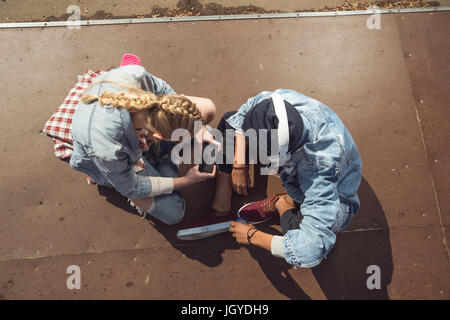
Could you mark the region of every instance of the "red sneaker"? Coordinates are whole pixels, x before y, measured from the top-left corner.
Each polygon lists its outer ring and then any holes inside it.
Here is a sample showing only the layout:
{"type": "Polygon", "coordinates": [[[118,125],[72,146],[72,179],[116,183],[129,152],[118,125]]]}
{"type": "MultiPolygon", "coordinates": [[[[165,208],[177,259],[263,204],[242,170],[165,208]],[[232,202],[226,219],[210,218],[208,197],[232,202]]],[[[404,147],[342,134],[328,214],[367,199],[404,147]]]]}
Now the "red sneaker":
{"type": "Polygon", "coordinates": [[[230,226],[229,222],[234,220],[237,216],[231,212],[229,214],[222,216],[217,216],[214,209],[210,208],[211,209],[206,210],[206,215],[195,223],[177,232],[177,238],[184,240],[195,240],[204,238],[212,236],[221,233],[229,231],[230,226]]]}
{"type": "Polygon", "coordinates": [[[279,196],[285,194],[277,194],[263,200],[258,201],[249,203],[245,205],[239,209],[237,214],[239,218],[243,218],[250,224],[256,225],[262,223],[271,219],[277,216],[278,212],[275,206],[276,199],[278,201],[279,196]]]}

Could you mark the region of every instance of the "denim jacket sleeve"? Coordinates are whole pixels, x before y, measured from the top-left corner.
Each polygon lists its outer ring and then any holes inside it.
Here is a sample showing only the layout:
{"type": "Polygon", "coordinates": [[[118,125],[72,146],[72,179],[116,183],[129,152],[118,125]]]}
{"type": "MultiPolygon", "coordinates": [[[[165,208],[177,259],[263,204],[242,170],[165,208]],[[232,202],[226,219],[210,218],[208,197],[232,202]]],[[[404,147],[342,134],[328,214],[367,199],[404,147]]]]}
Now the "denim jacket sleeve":
{"type": "Polygon", "coordinates": [[[93,157],[94,162],[106,180],[120,193],[125,197],[130,198],[143,198],[149,196],[151,192],[151,182],[149,177],[138,175],[133,171],[134,164],[130,163],[126,155],[119,150],[116,154],[119,155],[118,159],[109,159],[101,157],[93,157]]]}
{"type": "Polygon", "coordinates": [[[150,91],[154,93],[154,94],[158,96],[166,94],[176,94],[176,93],[171,87],[168,83],[161,79],[152,75],[147,71],[145,71],[145,73],[142,79],[141,80],[141,86],[143,90],[150,91]]]}
{"type": "Polygon", "coordinates": [[[263,92],[262,92],[256,96],[248,99],[247,102],[242,105],[234,115],[227,119],[227,123],[234,128],[236,132],[243,133],[242,127],[244,120],[245,117],[249,110],[250,110],[257,104],[263,100],[264,100],[270,97],[271,92],[265,91],[263,92]]]}
{"type": "Polygon", "coordinates": [[[329,252],[332,248],[336,240],[336,235],[332,230],[337,214],[340,209],[339,200],[339,194],[337,188],[337,174],[334,166],[322,165],[306,168],[302,168],[301,172],[302,176],[301,187],[305,195],[305,199],[301,206],[301,213],[303,217],[299,229],[289,230],[283,238],[283,249],[286,261],[294,266],[309,268],[318,265],[329,252]]]}

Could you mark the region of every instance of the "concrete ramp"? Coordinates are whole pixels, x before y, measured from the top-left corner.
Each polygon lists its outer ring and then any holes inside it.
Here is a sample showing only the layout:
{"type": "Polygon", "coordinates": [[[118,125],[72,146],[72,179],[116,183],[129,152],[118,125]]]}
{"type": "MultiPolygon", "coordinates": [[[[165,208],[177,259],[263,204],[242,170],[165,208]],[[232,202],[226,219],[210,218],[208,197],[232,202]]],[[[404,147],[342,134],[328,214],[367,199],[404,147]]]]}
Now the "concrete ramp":
{"type": "MultiPolygon", "coordinates": [[[[450,59],[450,12],[431,13],[385,14],[381,16],[381,29],[369,30],[366,25],[367,16],[351,16],[280,19],[133,24],[96,26],[84,26],[79,30],[70,30],[64,27],[46,28],[0,29],[0,137],[0,182],[0,297],[7,299],[117,299],[450,299],[448,242],[450,222],[450,59]],[[136,53],[150,72],[166,80],[179,93],[209,97],[216,103],[220,115],[239,106],[260,91],[288,87],[320,100],[337,112],[353,135],[363,158],[364,178],[360,189],[361,209],[347,230],[338,236],[337,244],[324,262],[314,269],[295,269],[263,250],[238,246],[228,233],[197,242],[180,242],[175,236],[177,228],[151,223],[136,216],[124,198],[109,189],[87,185],[85,176],[54,157],[51,140],[39,131],[86,68],[95,70],[117,66],[123,53],[136,53]],[[66,270],[72,264],[81,268],[81,290],[68,290],[66,270]],[[369,290],[366,284],[370,265],[380,266],[381,289],[369,290]]],[[[189,208],[182,225],[195,221],[212,200],[214,180],[183,190],[189,208]]],[[[233,207],[282,189],[279,179],[258,177],[249,198],[234,197],[233,207]]],[[[267,231],[280,232],[275,221],[263,227],[267,231]]]]}

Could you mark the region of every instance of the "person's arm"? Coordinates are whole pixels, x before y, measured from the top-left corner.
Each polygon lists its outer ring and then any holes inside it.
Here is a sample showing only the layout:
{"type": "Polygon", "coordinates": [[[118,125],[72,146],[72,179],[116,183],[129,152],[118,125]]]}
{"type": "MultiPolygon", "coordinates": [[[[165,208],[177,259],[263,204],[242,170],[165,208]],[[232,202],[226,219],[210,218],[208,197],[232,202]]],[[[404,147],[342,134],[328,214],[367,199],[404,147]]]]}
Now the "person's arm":
{"type": "Polygon", "coordinates": [[[235,129],[235,150],[233,168],[231,175],[233,188],[238,195],[248,195],[248,186],[250,183],[250,179],[248,171],[248,165],[245,158],[246,152],[246,145],[244,133],[242,127],[246,114],[259,102],[270,97],[270,92],[262,92],[256,96],[248,99],[246,103],[241,106],[236,113],[226,120],[229,124],[229,125],[235,129]]]}
{"type": "Polygon", "coordinates": [[[200,112],[202,116],[203,122],[205,124],[207,124],[213,120],[216,114],[216,107],[214,103],[211,99],[202,97],[190,96],[184,96],[194,103],[200,112]]]}
{"type": "Polygon", "coordinates": [[[342,209],[340,204],[339,195],[337,188],[337,173],[335,167],[322,165],[317,167],[312,166],[312,168],[300,170],[301,174],[301,187],[305,194],[305,198],[300,208],[303,218],[298,229],[290,230],[283,236],[279,243],[282,247],[286,261],[292,265],[308,268],[318,265],[334,246],[336,240],[336,236],[332,229],[333,225],[336,221],[338,213],[342,209]]]}
{"type": "MultiPolygon", "coordinates": [[[[156,196],[162,194],[168,194],[173,192],[173,189],[179,189],[206,179],[214,177],[215,170],[211,173],[198,172],[198,165],[190,169],[185,176],[176,178],[166,177],[145,176],[136,174],[133,169],[133,165],[129,163],[128,159],[123,155],[109,161],[99,157],[94,157],[94,161],[102,174],[108,182],[112,184],[115,189],[124,196],[128,198],[143,198],[156,196]]],[[[121,155],[120,151],[116,154],[121,155]]]]}
{"type": "Polygon", "coordinates": [[[246,158],[246,144],[245,137],[242,133],[236,132],[235,135],[235,152],[233,165],[238,166],[247,165],[246,158]]]}
{"type": "Polygon", "coordinates": [[[196,165],[190,169],[186,174],[185,176],[177,178],[174,178],[174,189],[180,189],[188,186],[205,180],[214,177],[216,172],[216,168],[214,165],[213,171],[210,173],[204,172],[200,172],[199,169],[199,165],[196,165]]]}
{"type": "Polygon", "coordinates": [[[252,244],[260,247],[270,251],[271,249],[271,245],[272,239],[274,235],[263,232],[257,229],[252,225],[243,224],[239,222],[231,221],[229,230],[238,243],[246,245],[252,244]],[[249,243],[247,236],[251,237],[250,240],[251,243],[249,243]]]}
{"type": "MultiPolygon", "coordinates": [[[[150,178],[134,173],[133,166],[128,160],[126,156],[119,156],[115,159],[111,156],[110,158],[104,157],[97,157],[93,157],[94,162],[99,170],[107,181],[123,196],[129,198],[143,198],[149,196],[152,190],[152,184],[150,178]]],[[[117,153],[121,155],[121,151],[117,153]]]]}
{"type": "Polygon", "coordinates": [[[236,131],[235,138],[235,152],[233,164],[233,168],[231,174],[232,185],[237,194],[242,195],[248,195],[248,186],[250,183],[250,178],[248,170],[248,165],[246,161],[246,143],[244,135],[236,131]]]}
{"type": "MultiPolygon", "coordinates": [[[[153,93],[158,96],[168,94],[176,94],[173,88],[165,81],[151,74],[146,70],[141,80],[141,86],[143,90],[154,92],[153,93]]],[[[185,96],[194,103],[195,103],[201,114],[203,119],[204,123],[208,123],[214,119],[216,112],[216,107],[212,100],[208,98],[192,96],[185,96]]]]}
{"type": "MultiPolygon", "coordinates": [[[[175,178],[155,177],[146,177],[151,180],[153,187],[159,182],[166,186],[159,186],[161,192],[166,193],[171,193],[175,189],[181,189],[188,186],[206,179],[214,177],[216,168],[214,166],[213,173],[204,173],[200,172],[197,165],[190,169],[185,176],[175,178]]],[[[154,200],[153,197],[159,194],[153,194],[146,197],[142,198],[131,198],[133,204],[144,211],[148,211],[152,206],[154,200]]]]}
{"type": "Polygon", "coordinates": [[[145,73],[141,80],[141,86],[143,90],[150,91],[154,93],[154,94],[158,96],[166,94],[176,94],[176,93],[167,82],[151,74],[147,71],[145,71],[145,73]]]}

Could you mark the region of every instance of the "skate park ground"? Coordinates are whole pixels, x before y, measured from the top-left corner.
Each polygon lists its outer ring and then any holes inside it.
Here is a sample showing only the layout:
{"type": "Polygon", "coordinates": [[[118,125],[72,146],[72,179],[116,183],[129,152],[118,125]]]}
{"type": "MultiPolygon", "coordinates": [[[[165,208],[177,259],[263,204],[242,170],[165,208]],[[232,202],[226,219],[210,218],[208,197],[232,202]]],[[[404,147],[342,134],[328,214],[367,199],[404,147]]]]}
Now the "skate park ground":
{"type": "MultiPolygon", "coordinates": [[[[449,147],[450,49],[450,12],[382,14],[381,29],[369,30],[366,25],[367,16],[313,17],[307,18],[134,24],[81,27],[80,31],[64,28],[0,29],[1,46],[0,67],[3,72],[0,85],[1,142],[0,279],[0,298],[7,299],[450,299],[448,240],[450,219],[449,147]],[[51,140],[39,131],[86,69],[98,70],[117,66],[123,53],[135,53],[151,73],[166,80],[178,93],[210,97],[219,109],[213,127],[227,110],[236,109],[250,97],[262,91],[288,87],[320,100],[337,112],[353,135],[363,161],[363,179],[360,189],[361,208],[347,230],[339,235],[334,249],[318,267],[311,269],[296,269],[259,248],[240,247],[228,233],[196,242],[181,242],[175,236],[177,228],[138,218],[123,197],[110,189],[86,184],[85,176],[54,156],[51,140]],[[81,268],[81,290],[69,290],[66,284],[70,264],[81,268]],[[367,267],[377,265],[381,273],[381,289],[367,289],[367,267]]],[[[212,201],[214,181],[208,181],[183,190],[188,210],[181,226],[195,221],[212,201]]],[[[233,197],[233,207],[283,190],[278,179],[256,176],[249,198],[233,197]]],[[[261,227],[264,231],[281,232],[276,220],[261,227]]]]}

